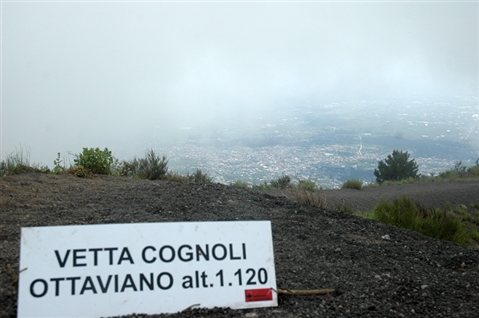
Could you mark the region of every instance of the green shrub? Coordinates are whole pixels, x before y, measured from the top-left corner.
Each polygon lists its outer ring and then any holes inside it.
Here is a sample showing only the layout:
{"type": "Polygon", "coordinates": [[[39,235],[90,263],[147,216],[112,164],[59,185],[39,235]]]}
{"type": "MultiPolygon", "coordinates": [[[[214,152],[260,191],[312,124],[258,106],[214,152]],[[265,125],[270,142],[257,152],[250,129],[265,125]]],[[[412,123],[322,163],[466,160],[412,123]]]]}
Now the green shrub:
{"type": "Polygon", "coordinates": [[[111,168],[112,170],[112,174],[115,175],[127,177],[133,177],[135,172],[135,164],[134,160],[129,160],[131,161],[125,160],[119,161],[119,160],[115,158],[111,168]]]}
{"type": "Polygon", "coordinates": [[[167,174],[168,170],[167,166],[168,162],[167,158],[163,155],[161,158],[157,155],[155,153],[153,149],[147,151],[144,158],[139,159],[135,158],[132,164],[134,175],[138,177],[143,179],[156,180],[163,178],[167,174]]]}
{"type": "Polygon", "coordinates": [[[342,187],[343,189],[347,188],[361,190],[362,188],[362,181],[357,179],[350,179],[352,180],[347,180],[343,183],[342,187]]]}
{"type": "Polygon", "coordinates": [[[471,215],[468,211],[466,206],[464,205],[457,205],[452,211],[453,213],[463,221],[470,221],[472,220],[472,216],[471,215]]]}
{"type": "Polygon", "coordinates": [[[474,203],[471,203],[470,206],[472,209],[479,209],[479,201],[478,201],[474,203]]]}
{"type": "Polygon", "coordinates": [[[468,173],[474,176],[479,176],[479,165],[475,164],[477,165],[471,167],[468,169],[468,173]]]}
{"type": "Polygon", "coordinates": [[[313,191],[317,190],[317,187],[315,182],[309,179],[305,180],[299,180],[298,183],[298,187],[299,189],[303,189],[309,191],[313,191]]]}
{"type": "Polygon", "coordinates": [[[271,188],[276,189],[281,189],[281,190],[285,189],[289,187],[291,182],[291,178],[289,176],[285,175],[286,176],[279,177],[278,179],[270,181],[271,188]]]}
{"type": "Polygon", "coordinates": [[[114,159],[110,151],[106,147],[103,151],[98,148],[83,148],[83,153],[77,154],[74,160],[76,166],[81,166],[89,171],[93,173],[100,174],[111,175],[111,167],[113,163],[114,159]]]}
{"type": "Polygon", "coordinates": [[[85,168],[81,165],[76,165],[78,166],[70,167],[67,172],[72,174],[78,177],[85,178],[92,178],[93,176],[92,172],[88,169],[85,168]]]}
{"type": "Polygon", "coordinates": [[[206,174],[208,173],[203,173],[201,169],[197,169],[193,174],[188,174],[188,179],[190,182],[202,184],[207,184],[212,183],[212,178],[211,178],[206,174]]]}
{"type": "Polygon", "coordinates": [[[470,216],[471,214],[471,220],[470,222],[476,226],[479,226],[479,210],[474,208],[474,210],[472,210],[470,216]]]}
{"type": "Polygon", "coordinates": [[[439,178],[442,179],[453,179],[457,176],[456,172],[452,170],[450,170],[443,172],[439,173],[439,178]]]}
{"type": "Polygon", "coordinates": [[[338,208],[341,212],[352,215],[356,215],[358,213],[355,210],[345,205],[343,205],[338,208]]]}
{"type": "Polygon", "coordinates": [[[434,238],[451,241],[464,246],[472,246],[477,239],[478,235],[477,231],[467,226],[458,218],[452,214],[438,209],[426,208],[412,202],[407,196],[391,202],[382,201],[376,205],[372,214],[371,218],[384,223],[413,230],[434,238]]]}
{"type": "Polygon", "coordinates": [[[253,190],[270,190],[272,189],[271,185],[264,181],[263,183],[259,183],[259,184],[254,183],[251,187],[253,190]]]}
{"type": "Polygon", "coordinates": [[[392,203],[391,202],[383,201],[377,204],[374,209],[374,219],[379,221],[385,223],[399,227],[410,228],[414,226],[417,222],[416,221],[418,212],[416,207],[414,203],[407,197],[403,197],[401,200],[397,200],[392,203]]]}

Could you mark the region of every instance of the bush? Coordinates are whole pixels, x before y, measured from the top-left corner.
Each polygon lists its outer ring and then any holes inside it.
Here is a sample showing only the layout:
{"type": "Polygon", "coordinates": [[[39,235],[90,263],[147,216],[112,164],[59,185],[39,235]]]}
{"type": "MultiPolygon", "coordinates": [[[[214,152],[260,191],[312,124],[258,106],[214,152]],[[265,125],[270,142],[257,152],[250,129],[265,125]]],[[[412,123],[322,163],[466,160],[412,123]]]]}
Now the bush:
{"type": "Polygon", "coordinates": [[[212,183],[212,178],[211,178],[206,174],[208,173],[202,173],[202,171],[201,169],[197,169],[194,173],[190,175],[189,173],[188,178],[189,181],[194,183],[205,184],[212,183]]]}
{"type": "Polygon", "coordinates": [[[111,166],[113,163],[114,159],[107,147],[103,151],[98,148],[83,148],[83,153],[77,154],[74,160],[76,166],[81,166],[86,169],[92,173],[110,175],[111,173],[111,166]]]}
{"type": "Polygon", "coordinates": [[[353,180],[348,180],[343,183],[342,187],[343,189],[347,188],[361,190],[362,188],[362,181],[357,179],[351,179],[353,180]]]}
{"type": "Polygon", "coordinates": [[[439,173],[439,178],[441,179],[445,179],[447,180],[456,178],[457,176],[455,172],[456,171],[451,170],[447,170],[449,171],[446,171],[439,173]]]}
{"type": "Polygon", "coordinates": [[[468,173],[474,176],[478,176],[479,174],[479,158],[475,161],[475,165],[471,167],[468,169],[468,173]]]}
{"type": "Polygon", "coordinates": [[[479,165],[474,165],[476,166],[471,167],[468,169],[468,173],[472,175],[477,176],[479,175],[479,165]]]}
{"type": "Polygon", "coordinates": [[[92,178],[93,176],[92,172],[81,165],[76,165],[78,166],[70,167],[72,168],[68,169],[68,173],[70,173],[78,177],[85,178],[92,178]]]}
{"type": "Polygon", "coordinates": [[[132,165],[134,173],[137,177],[144,179],[155,180],[163,178],[167,174],[168,170],[167,166],[168,162],[167,158],[163,155],[161,158],[155,154],[154,150],[152,149],[147,151],[144,158],[140,159],[134,158],[132,165]]]}
{"type": "Polygon", "coordinates": [[[309,191],[313,191],[317,190],[317,187],[315,182],[309,179],[305,180],[299,180],[298,183],[298,187],[299,189],[303,189],[309,191]]]}
{"type": "Polygon", "coordinates": [[[343,204],[338,207],[339,211],[340,211],[347,214],[354,215],[358,215],[358,213],[360,213],[355,210],[344,204],[343,204]]]}
{"type": "Polygon", "coordinates": [[[288,175],[280,177],[279,178],[270,182],[271,188],[276,189],[281,189],[281,190],[285,189],[289,187],[291,182],[291,179],[288,175]]]}
{"type": "Polygon", "coordinates": [[[133,177],[135,173],[135,161],[133,160],[128,161],[126,160],[122,160],[121,162],[117,160],[115,160],[112,166],[112,174],[115,175],[127,177],[133,177]]]}
{"type": "Polygon", "coordinates": [[[455,216],[439,209],[426,208],[412,202],[407,196],[394,201],[393,203],[384,201],[378,203],[375,207],[371,217],[372,218],[381,222],[392,225],[413,230],[434,238],[451,241],[464,246],[471,246],[478,237],[478,232],[464,224],[455,216]]]}
{"type": "Polygon", "coordinates": [[[376,177],[376,181],[380,184],[386,181],[399,181],[404,179],[413,178],[415,179],[419,177],[418,173],[418,166],[414,159],[409,160],[409,153],[395,150],[383,161],[382,160],[378,162],[378,168],[374,170],[374,174],[376,177]]]}

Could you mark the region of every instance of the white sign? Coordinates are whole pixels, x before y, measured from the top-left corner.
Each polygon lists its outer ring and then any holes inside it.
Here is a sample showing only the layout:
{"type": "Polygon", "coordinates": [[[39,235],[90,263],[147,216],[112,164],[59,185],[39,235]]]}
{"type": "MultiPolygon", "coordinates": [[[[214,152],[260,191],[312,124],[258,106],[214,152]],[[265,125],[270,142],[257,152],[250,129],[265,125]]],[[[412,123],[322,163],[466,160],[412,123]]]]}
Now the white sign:
{"type": "Polygon", "coordinates": [[[140,313],[148,314],[173,313],[189,308],[207,308],[218,307],[245,308],[277,306],[276,283],[271,226],[270,221],[151,223],[42,227],[22,228],[21,237],[18,317],[89,317],[112,316],[140,313]]]}

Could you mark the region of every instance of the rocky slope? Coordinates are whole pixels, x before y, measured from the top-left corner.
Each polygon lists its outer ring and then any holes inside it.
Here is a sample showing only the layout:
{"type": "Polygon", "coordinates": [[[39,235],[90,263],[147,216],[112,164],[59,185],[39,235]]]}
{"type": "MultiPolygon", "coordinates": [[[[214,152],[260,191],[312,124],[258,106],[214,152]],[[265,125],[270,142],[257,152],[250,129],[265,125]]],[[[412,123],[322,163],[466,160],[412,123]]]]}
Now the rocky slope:
{"type": "MultiPolygon", "coordinates": [[[[389,226],[336,211],[319,209],[294,203],[286,198],[218,184],[203,185],[174,183],[165,181],[151,181],[102,176],[91,179],[82,179],[67,175],[25,174],[0,178],[0,290],[1,316],[12,317],[16,316],[17,290],[14,277],[18,275],[20,227],[63,225],[144,222],[251,220],[271,220],[272,224],[277,286],[286,289],[336,289],[335,293],[325,296],[297,296],[279,295],[279,307],[244,310],[216,309],[195,309],[168,316],[173,317],[303,317],[312,316],[335,317],[393,317],[410,316],[475,317],[479,311],[479,251],[467,249],[448,242],[435,240],[414,232],[389,226]],[[390,239],[381,239],[387,234],[390,239]]],[[[449,195],[449,202],[468,204],[459,194],[464,189],[457,184],[458,193],[454,194],[453,187],[439,194],[439,185],[435,191],[426,191],[424,187],[417,189],[419,198],[422,189],[431,202],[444,199],[443,195],[449,195]]],[[[339,202],[359,202],[357,197],[368,192],[351,190],[334,193],[339,202]],[[348,201],[348,193],[353,193],[353,201],[348,201]]],[[[467,185],[467,189],[479,189],[478,182],[467,185]]],[[[467,198],[473,203],[479,196],[467,198]]],[[[404,191],[388,188],[387,192],[404,191]]]]}

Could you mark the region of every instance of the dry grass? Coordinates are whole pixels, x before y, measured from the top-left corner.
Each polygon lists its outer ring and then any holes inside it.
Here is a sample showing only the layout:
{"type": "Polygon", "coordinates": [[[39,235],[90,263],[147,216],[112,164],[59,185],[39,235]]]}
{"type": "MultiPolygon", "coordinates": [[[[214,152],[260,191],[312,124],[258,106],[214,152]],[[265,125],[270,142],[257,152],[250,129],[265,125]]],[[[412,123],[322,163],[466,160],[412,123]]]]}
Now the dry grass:
{"type": "Polygon", "coordinates": [[[319,190],[311,191],[305,189],[297,188],[292,188],[288,190],[289,195],[293,198],[293,200],[299,203],[321,208],[327,208],[326,203],[326,198],[323,192],[323,190],[321,187],[319,190]]]}

